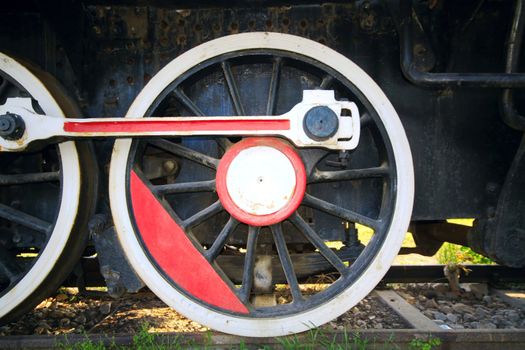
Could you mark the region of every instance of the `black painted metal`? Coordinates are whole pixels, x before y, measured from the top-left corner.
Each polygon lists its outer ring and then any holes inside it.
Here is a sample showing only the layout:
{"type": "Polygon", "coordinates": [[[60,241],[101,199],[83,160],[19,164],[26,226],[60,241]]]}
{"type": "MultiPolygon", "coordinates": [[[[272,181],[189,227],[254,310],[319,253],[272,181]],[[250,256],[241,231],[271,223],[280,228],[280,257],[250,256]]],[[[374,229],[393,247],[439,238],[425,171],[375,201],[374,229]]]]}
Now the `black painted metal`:
{"type": "Polygon", "coordinates": [[[512,73],[438,73],[421,71],[415,66],[413,57],[414,45],[412,38],[412,29],[414,18],[412,6],[412,0],[400,0],[400,9],[401,17],[399,18],[400,30],[401,50],[402,54],[401,61],[401,68],[406,78],[415,84],[432,87],[444,87],[449,86],[454,87],[500,88],[514,88],[525,87],[525,74],[512,73]]]}
{"type": "MultiPolygon", "coordinates": [[[[515,12],[507,44],[507,56],[505,69],[507,73],[513,73],[517,71],[519,64],[519,60],[525,27],[525,10],[523,7],[523,0],[516,0],[515,12]]],[[[516,109],[514,99],[514,92],[510,89],[505,89],[502,95],[501,106],[503,119],[507,125],[517,130],[525,131],[525,117],[520,115],[519,114],[516,109]]]]}
{"type": "MultiPolygon", "coordinates": [[[[443,270],[446,265],[392,265],[382,280],[382,283],[423,283],[427,282],[448,283],[443,270]]],[[[493,284],[504,283],[525,283],[525,268],[513,268],[497,265],[465,265],[466,269],[470,270],[469,274],[461,273],[460,283],[489,283],[493,284]]],[[[316,273],[329,274],[333,269],[320,259],[308,254],[301,255],[297,254],[291,254],[292,264],[296,267],[295,271],[300,281],[305,283],[308,273],[307,269],[311,268],[316,273]]],[[[84,272],[86,287],[97,287],[106,285],[99,271],[99,264],[96,259],[84,258],[81,262],[84,272]]],[[[242,271],[233,268],[242,264],[242,257],[229,256],[224,258],[221,263],[231,278],[239,284],[242,280],[242,271]]],[[[349,261],[359,253],[352,252],[337,252],[343,261],[349,261]]],[[[76,276],[72,275],[65,283],[66,286],[76,286],[76,276]]],[[[273,276],[278,281],[286,281],[282,271],[274,270],[280,274],[273,276]]],[[[274,264],[279,264],[279,257],[273,256],[274,264]]]]}
{"type": "MultiPolygon", "coordinates": [[[[496,265],[465,265],[466,269],[470,270],[469,274],[461,273],[460,282],[465,283],[495,283],[493,284],[512,282],[521,283],[525,282],[525,268],[512,268],[496,265]]],[[[427,282],[448,283],[448,281],[444,276],[443,270],[445,265],[393,265],[383,279],[382,283],[410,283],[427,282]]]]}
{"type": "Polygon", "coordinates": [[[338,116],[329,108],[325,106],[319,106],[311,109],[306,113],[303,122],[303,127],[306,134],[311,138],[318,141],[326,140],[335,135],[339,126],[338,116]]]}
{"type": "Polygon", "coordinates": [[[523,267],[525,264],[525,214],[525,201],[523,197],[525,192],[525,135],[516,154],[511,168],[509,171],[504,185],[499,196],[497,205],[494,211],[488,218],[479,220],[476,224],[472,232],[468,235],[470,245],[477,251],[492,258],[502,264],[515,267],[523,267]]]}
{"type": "MultiPolygon", "coordinates": [[[[209,2],[198,1],[182,3],[151,2],[151,6],[124,6],[110,7],[89,3],[61,4],[61,15],[50,6],[37,6],[31,1],[5,2],[0,5],[6,15],[0,27],[0,48],[51,68],[72,93],[79,95],[86,115],[94,117],[107,116],[123,116],[134,98],[153,74],[179,54],[202,42],[232,33],[251,31],[272,31],[290,33],[322,42],[352,59],[378,82],[396,108],[406,129],[413,152],[416,177],[416,199],[413,215],[414,220],[434,220],[455,217],[484,217],[491,203],[486,189],[489,184],[502,185],[520,138],[500,122],[498,114],[501,93],[495,89],[469,89],[435,90],[416,87],[404,78],[400,72],[398,31],[394,25],[396,18],[382,1],[373,0],[365,2],[349,2],[296,4],[288,7],[274,6],[285,2],[261,2],[254,6],[227,7],[225,1],[209,9],[209,2]],[[18,28],[17,23],[25,23],[24,28],[18,28]],[[182,5],[187,11],[176,11],[182,5]]],[[[424,30],[413,30],[415,48],[414,59],[419,69],[433,69],[437,71],[503,71],[505,65],[504,48],[514,7],[514,2],[485,1],[475,16],[471,14],[480,1],[467,0],[459,2],[444,2],[431,9],[424,3],[414,3],[419,21],[424,30]],[[422,40],[420,32],[428,34],[426,40],[422,40]]],[[[105,167],[111,150],[111,142],[97,142],[98,155],[105,167]]],[[[328,74],[319,86],[324,89],[332,87],[333,77],[328,74]]],[[[343,189],[328,187],[324,189],[336,195],[343,189]]],[[[518,107],[522,98],[517,94],[516,101],[518,107]]],[[[266,90],[261,95],[267,96],[270,91],[266,90]]]]}
{"type": "Polygon", "coordinates": [[[25,124],[22,118],[18,115],[10,113],[6,113],[5,115],[0,115],[0,137],[5,138],[3,139],[14,141],[12,140],[17,140],[21,138],[25,131],[25,124]]]}

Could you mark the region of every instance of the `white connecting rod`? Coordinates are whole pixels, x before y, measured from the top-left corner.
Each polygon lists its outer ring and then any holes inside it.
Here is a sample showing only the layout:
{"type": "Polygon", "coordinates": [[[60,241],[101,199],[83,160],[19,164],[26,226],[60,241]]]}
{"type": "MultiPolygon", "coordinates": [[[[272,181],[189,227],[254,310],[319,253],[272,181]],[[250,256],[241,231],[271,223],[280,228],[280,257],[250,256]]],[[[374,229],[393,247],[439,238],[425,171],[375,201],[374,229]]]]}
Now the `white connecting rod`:
{"type": "Polygon", "coordinates": [[[298,147],[318,147],[342,150],[351,150],[357,146],[360,134],[360,116],[356,104],[352,102],[335,100],[334,91],[318,90],[303,90],[303,100],[286,113],[279,116],[234,116],[123,118],[94,118],[86,119],[64,118],[37,114],[32,107],[30,98],[10,98],[0,108],[0,151],[4,152],[23,151],[32,141],[53,139],[58,140],[80,138],[122,137],[175,136],[210,135],[237,136],[278,136],[286,138],[298,147]],[[350,116],[342,115],[343,110],[350,111],[350,116]]]}

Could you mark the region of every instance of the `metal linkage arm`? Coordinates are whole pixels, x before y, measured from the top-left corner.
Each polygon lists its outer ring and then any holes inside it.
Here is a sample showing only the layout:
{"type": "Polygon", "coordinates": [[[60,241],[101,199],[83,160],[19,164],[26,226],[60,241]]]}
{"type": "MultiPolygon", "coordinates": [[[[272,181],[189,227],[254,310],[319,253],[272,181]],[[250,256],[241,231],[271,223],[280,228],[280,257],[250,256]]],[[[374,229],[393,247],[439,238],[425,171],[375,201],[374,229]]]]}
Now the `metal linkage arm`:
{"type": "Polygon", "coordinates": [[[229,116],[130,118],[100,118],[84,119],[64,118],[38,114],[33,110],[30,99],[18,98],[8,99],[6,103],[0,107],[0,151],[22,151],[32,142],[38,140],[60,140],[80,138],[172,136],[212,135],[235,136],[247,136],[260,135],[285,137],[298,147],[320,147],[332,149],[350,150],[357,146],[360,134],[360,118],[358,109],[355,103],[335,100],[334,91],[316,90],[303,90],[303,101],[296,105],[288,112],[279,116],[229,116]],[[342,115],[342,110],[349,110],[350,116],[342,115]]]}

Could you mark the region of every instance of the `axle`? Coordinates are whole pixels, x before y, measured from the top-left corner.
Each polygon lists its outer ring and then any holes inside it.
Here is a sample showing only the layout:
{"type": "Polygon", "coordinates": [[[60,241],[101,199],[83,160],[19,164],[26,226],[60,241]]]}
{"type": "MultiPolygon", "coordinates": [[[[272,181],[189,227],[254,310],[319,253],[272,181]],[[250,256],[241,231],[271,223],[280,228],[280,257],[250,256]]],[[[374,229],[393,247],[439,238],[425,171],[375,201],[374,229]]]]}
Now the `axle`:
{"type": "Polygon", "coordinates": [[[353,102],[335,100],[334,91],[316,90],[303,90],[303,100],[286,113],[279,116],[217,116],[195,117],[166,117],[142,118],[133,116],[126,118],[102,118],[80,119],[37,114],[32,107],[31,98],[10,98],[0,108],[0,151],[8,152],[24,150],[30,143],[39,140],[68,140],[80,138],[174,136],[200,136],[204,135],[221,136],[277,136],[286,138],[298,147],[320,147],[332,149],[347,150],[354,149],[358,144],[360,132],[360,120],[358,108],[353,102]],[[343,110],[350,110],[350,116],[342,115],[343,110]]]}

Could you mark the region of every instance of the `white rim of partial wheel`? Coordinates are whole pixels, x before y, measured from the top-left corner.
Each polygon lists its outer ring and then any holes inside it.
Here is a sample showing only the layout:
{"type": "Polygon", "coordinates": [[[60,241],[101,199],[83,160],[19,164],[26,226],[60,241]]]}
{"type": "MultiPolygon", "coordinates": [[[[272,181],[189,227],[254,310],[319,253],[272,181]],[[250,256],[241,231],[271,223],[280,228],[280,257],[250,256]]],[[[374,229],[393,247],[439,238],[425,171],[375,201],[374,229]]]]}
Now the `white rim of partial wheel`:
{"type": "Polygon", "coordinates": [[[263,337],[284,335],[304,331],[323,324],[337,317],[362,300],[376,285],[388,270],[397,254],[407,230],[412,211],[414,191],[414,181],[412,159],[409,145],[403,127],[395,110],[386,96],[375,82],[360,68],[346,57],[327,47],[311,40],[287,34],[260,32],[254,32],[227,36],[199,45],[176,58],[154,76],[136,98],[127,113],[126,118],[142,118],[155,100],[173,80],[195,66],[209,59],[228,53],[253,49],[264,49],[286,51],[312,58],[332,68],[354,84],[369,101],[380,117],[385,129],[391,140],[395,161],[398,187],[390,229],[381,247],[368,266],[352,285],[330,300],[312,309],[292,315],[263,318],[252,318],[236,316],[212,310],[194,301],[175,289],[155,267],[144,251],[134,231],[128,206],[126,183],[128,157],[132,143],[131,139],[117,140],[113,150],[110,172],[110,196],[112,213],[120,241],[130,263],[149,288],[167,304],[191,319],[219,331],[245,336],[263,337]]]}
{"type": "MultiPolygon", "coordinates": [[[[65,142],[58,145],[60,154],[62,177],[62,184],[59,211],[50,238],[36,260],[21,280],[5,294],[0,299],[0,318],[6,315],[25,301],[39,288],[55,266],[62,253],[68,240],[76,218],[79,204],[80,186],[80,171],[78,154],[74,142],[65,142]]],[[[16,81],[38,102],[44,113],[56,116],[65,117],[57,102],[42,82],[25,67],[13,59],[0,52],[0,70],[3,71],[16,81]]]]}

